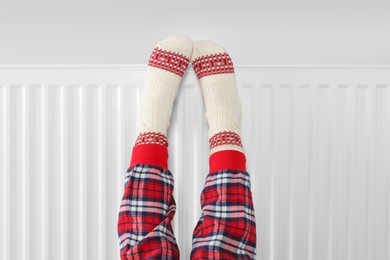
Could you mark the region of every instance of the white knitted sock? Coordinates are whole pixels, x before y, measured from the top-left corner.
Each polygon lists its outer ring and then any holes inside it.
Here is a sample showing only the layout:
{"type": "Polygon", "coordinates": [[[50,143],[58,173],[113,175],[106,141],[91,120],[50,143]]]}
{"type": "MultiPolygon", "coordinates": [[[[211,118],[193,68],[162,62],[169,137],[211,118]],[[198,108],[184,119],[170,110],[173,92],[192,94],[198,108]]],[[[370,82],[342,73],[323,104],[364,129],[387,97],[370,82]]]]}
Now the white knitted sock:
{"type": "Polygon", "coordinates": [[[140,113],[140,124],[137,128],[137,143],[150,143],[159,143],[159,141],[149,137],[156,134],[161,137],[166,138],[167,132],[170,125],[170,120],[174,101],[177,95],[179,86],[183,75],[189,64],[193,47],[193,41],[188,37],[175,35],[167,38],[157,43],[150,57],[148,64],[140,113]],[[149,139],[143,138],[148,137],[149,139]]]}
{"type": "Polygon", "coordinates": [[[217,151],[226,150],[235,150],[240,151],[245,154],[240,135],[240,123],[242,111],[240,100],[238,95],[236,79],[234,71],[233,63],[225,48],[211,41],[204,40],[200,41],[194,41],[194,45],[192,55],[191,62],[195,72],[200,82],[203,97],[206,107],[206,115],[209,126],[208,136],[210,144],[210,155],[217,151]]]}

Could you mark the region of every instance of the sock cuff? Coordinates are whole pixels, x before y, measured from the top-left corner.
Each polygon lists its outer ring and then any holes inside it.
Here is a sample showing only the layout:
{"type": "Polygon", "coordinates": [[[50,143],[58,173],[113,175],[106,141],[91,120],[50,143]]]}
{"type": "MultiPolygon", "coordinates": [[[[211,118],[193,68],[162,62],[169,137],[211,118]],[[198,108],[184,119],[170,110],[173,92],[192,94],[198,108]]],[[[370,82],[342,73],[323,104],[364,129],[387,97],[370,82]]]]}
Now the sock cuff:
{"type": "Polygon", "coordinates": [[[234,145],[235,145],[243,147],[240,135],[233,131],[222,131],[215,134],[209,139],[210,149],[212,149],[217,146],[229,144],[234,145]]]}
{"type": "Polygon", "coordinates": [[[215,148],[210,149],[210,155],[218,151],[225,150],[236,150],[241,152],[245,154],[246,154],[246,151],[244,147],[235,145],[227,144],[226,145],[222,145],[214,147],[215,148]]]}
{"type": "Polygon", "coordinates": [[[212,136],[209,140],[210,150],[210,155],[211,155],[219,151],[226,150],[235,150],[245,154],[245,150],[241,140],[241,136],[236,132],[232,131],[220,131],[212,136]]]}

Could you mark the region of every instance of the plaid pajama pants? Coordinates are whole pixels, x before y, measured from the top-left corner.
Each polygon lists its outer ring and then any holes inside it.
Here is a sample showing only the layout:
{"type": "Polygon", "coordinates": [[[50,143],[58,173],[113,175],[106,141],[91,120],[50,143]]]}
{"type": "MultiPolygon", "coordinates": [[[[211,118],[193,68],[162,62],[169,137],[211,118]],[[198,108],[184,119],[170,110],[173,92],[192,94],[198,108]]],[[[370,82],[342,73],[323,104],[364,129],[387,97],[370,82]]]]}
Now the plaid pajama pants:
{"type": "MultiPolygon", "coordinates": [[[[168,152],[167,147],[155,144],[134,146],[130,167],[128,168],[124,186],[124,193],[120,207],[118,221],[118,234],[120,242],[120,253],[121,259],[180,259],[180,254],[171,224],[176,210],[176,204],[173,196],[174,178],[167,165],[168,152]]],[[[201,204],[202,214],[194,229],[192,239],[192,248],[190,259],[256,259],[256,227],[249,172],[245,170],[245,154],[231,149],[214,153],[209,158],[210,169],[205,181],[204,188],[201,193],[201,204]]],[[[188,259],[187,255],[184,259],[188,259]]]]}

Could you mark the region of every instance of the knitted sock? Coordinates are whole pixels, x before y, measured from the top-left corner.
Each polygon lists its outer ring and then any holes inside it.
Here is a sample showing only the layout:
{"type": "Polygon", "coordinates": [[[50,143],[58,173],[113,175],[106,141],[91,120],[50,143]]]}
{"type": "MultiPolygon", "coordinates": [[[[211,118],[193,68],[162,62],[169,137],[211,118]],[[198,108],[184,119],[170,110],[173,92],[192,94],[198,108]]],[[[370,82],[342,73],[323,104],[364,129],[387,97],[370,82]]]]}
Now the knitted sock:
{"type": "Polygon", "coordinates": [[[251,190],[250,176],[246,169],[246,159],[240,136],[241,105],[238,94],[232,60],[224,48],[210,41],[195,41],[192,56],[192,65],[200,82],[203,97],[206,107],[206,115],[209,125],[208,135],[211,149],[209,159],[210,168],[206,178],[204,187],[201,193],[201,205],[202,213],[193,231],[190,259],[256,259],[256,229],[253,200],[251,190]]]}
{"type": "Polygon", "coordinates": [[[229,55],[223,47],[211,41],[203,40],[201,41],[195,41],[192,54],[191,62],[195,72],[200,82],[202,93],[206,107],[206,115],[209,126],[208,136],[210,144],[210,155],[218,151],[227,150],[235,150],[245,154],[245,151],[241,143],[240,122],[242,110],[240,100],[238,95],[236,79],[234,71],[233,63],[229,55]]]}
{"type": "Polygon", "coordinates": [[[144,94],[142,100],[140,125],[137,129],[138,136],[132,152],[131,162],[126,174],[124,191],[118,217],[118,234],[120,242],[120,255],[122,260],[135,259],[179,259],[180,253],[173,231],[172,222],[176,209],[176,203],[173,196],[174,180],[173,175],[168,169],[168,141],[166,136],[172,111],[173,103],[177,93],[181,79],[189,63],[193,44],[191,39],[183,36],[171,36],[156,45],[149,59],[144,88],[144,94]]]}
{"type": "Polygon", "coordinates": [[[167,135],[167,131],[170,125],[170,120],[174,101],[177,95],[179,86],[183,75],[188,66],[192,52],[193,44],[192,40],[188,37],[175,35],[167,38],[157,43],[149,59],[144,86],[143,99],[142,97],[140,112],[140,123],[137,129],[137,139],[133,151],[131,166],[138,162],[147,163],[167,168],[167,150],[168,144],[167,135]]]}

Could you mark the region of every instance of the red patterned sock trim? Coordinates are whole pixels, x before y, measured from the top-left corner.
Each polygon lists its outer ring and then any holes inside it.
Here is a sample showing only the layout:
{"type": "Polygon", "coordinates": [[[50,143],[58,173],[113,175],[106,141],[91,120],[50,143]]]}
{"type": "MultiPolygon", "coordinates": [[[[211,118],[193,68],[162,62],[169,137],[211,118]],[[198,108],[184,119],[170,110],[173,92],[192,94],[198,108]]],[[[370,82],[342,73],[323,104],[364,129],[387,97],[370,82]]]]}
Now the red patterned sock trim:
{"type": "Polygon", "coordinates": [[[231,144],[243,147],[242,144],[240,136],[236,133],[232,131],[222,131],[213,135],[209,140],[210,145],[210,149],[212,149],[216,146],[228,144],[231,144]]]}
{"type": "Polygon", "coordinates": [[[184,55],[182,54],[171,51],[165,50],[158,47],[155,47],[150,57],[148,64],[148,66],[151,66],[155,67],[172,72],[182,77],[184,73],[187,68],[190,61],[190,59],[184,55]]]}
{"type": "Polygon", "coordinates": [[[135,145],[152,144],[157,144],[168,147],[168,140],[166,136],[162,133],[156,132],[145,132],[139,134],[136,140],[135,145]]]}
{"type": "Polygon", "coordinates": [[[208,54],[210,55],[201,56],[192,61],[192,65],[197,76],[200,80],[201,77],[215,74],[228,73],[234,73],[234,70],[233,63],[228,53],[224,52],[225,53],[208,54]]]}

